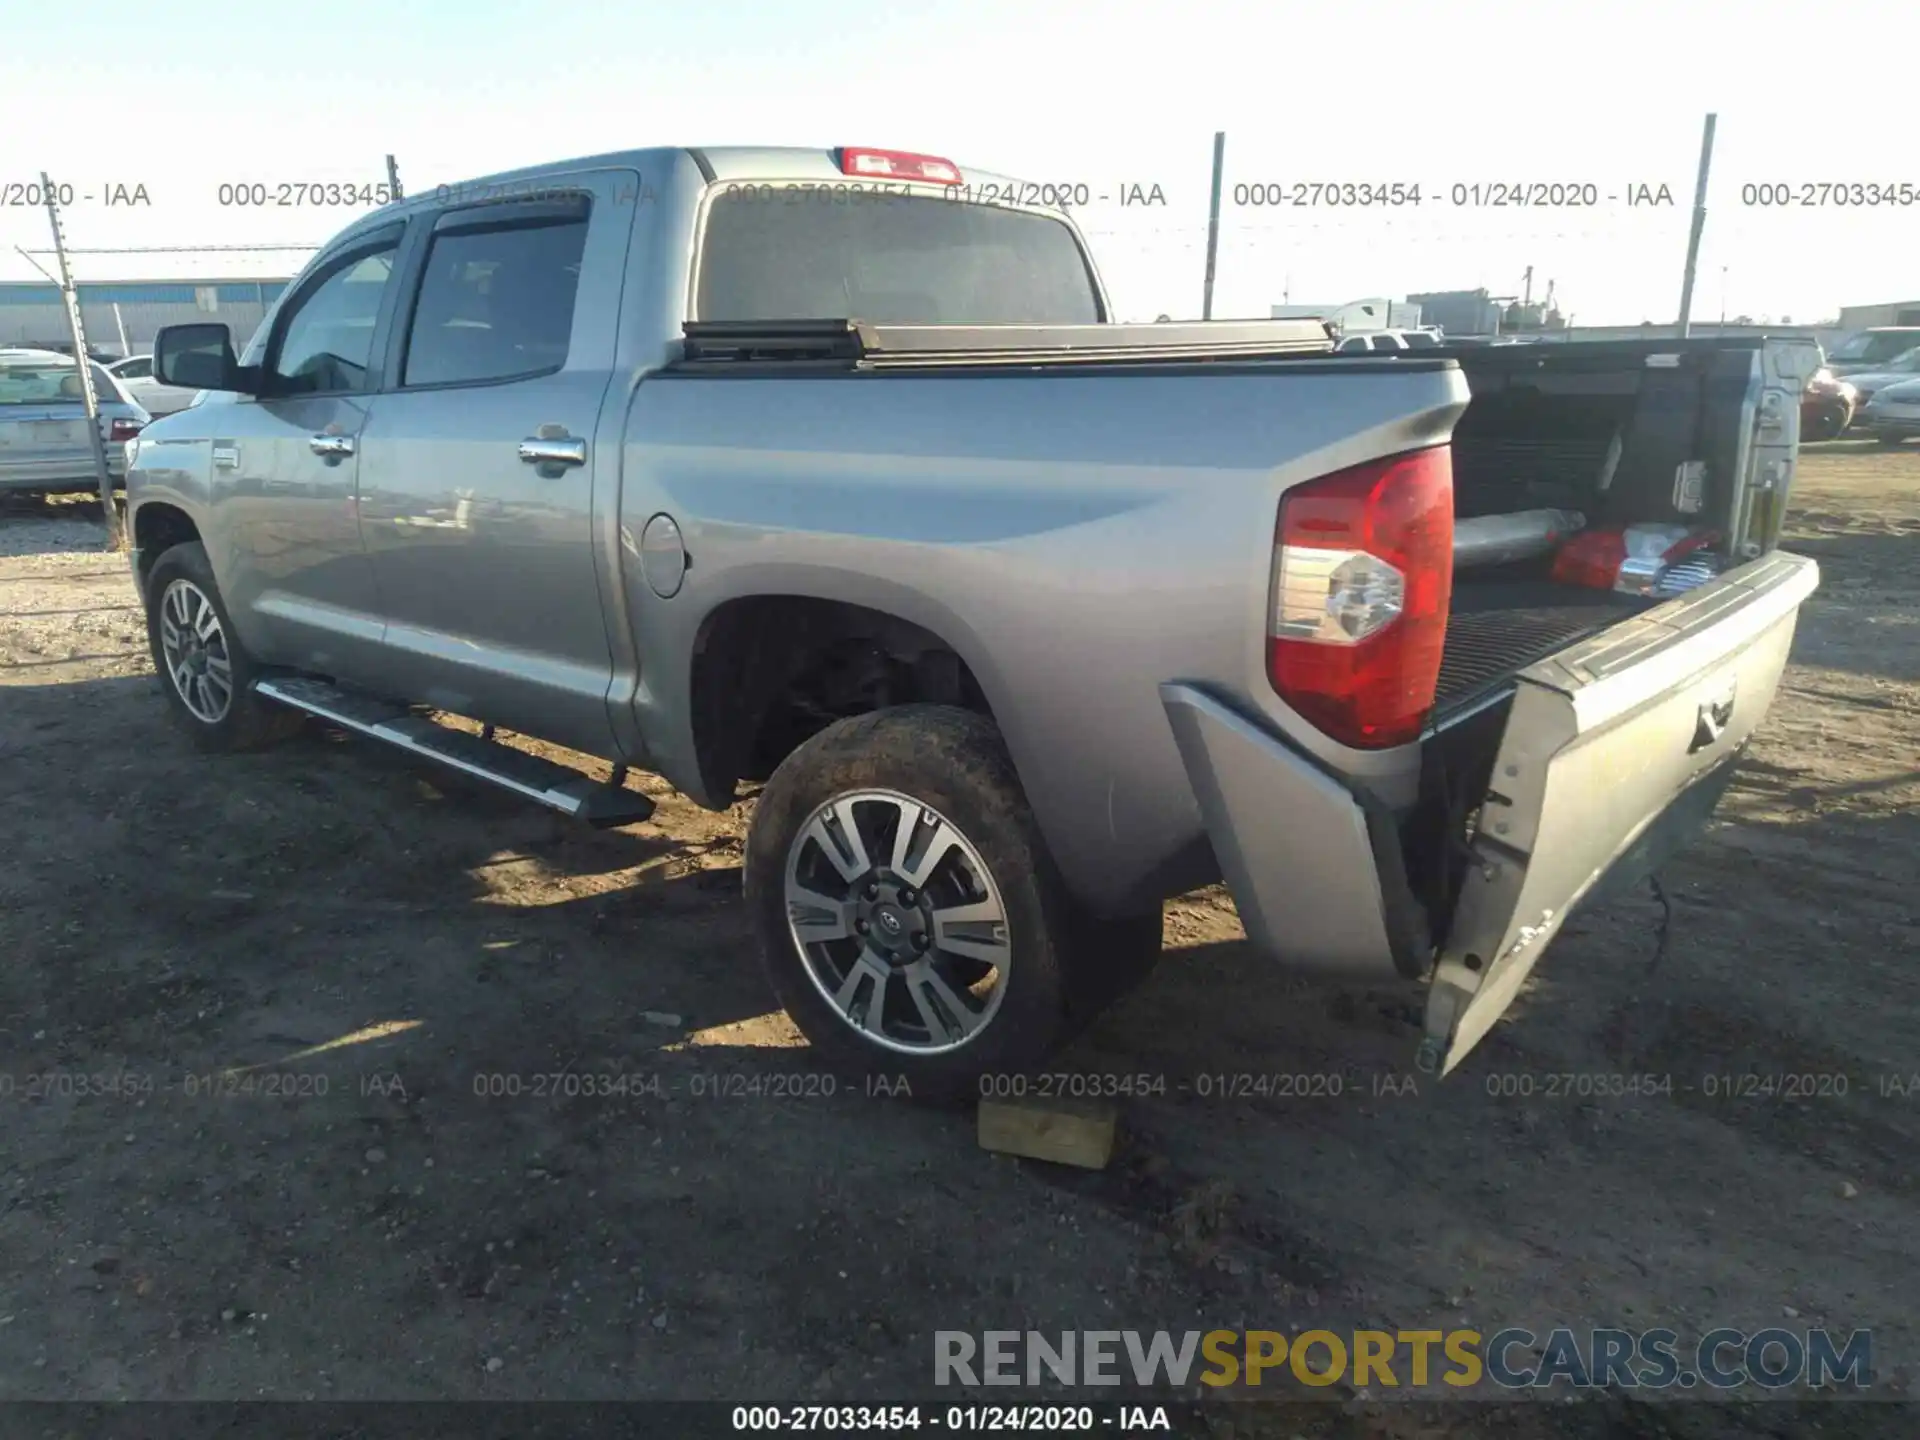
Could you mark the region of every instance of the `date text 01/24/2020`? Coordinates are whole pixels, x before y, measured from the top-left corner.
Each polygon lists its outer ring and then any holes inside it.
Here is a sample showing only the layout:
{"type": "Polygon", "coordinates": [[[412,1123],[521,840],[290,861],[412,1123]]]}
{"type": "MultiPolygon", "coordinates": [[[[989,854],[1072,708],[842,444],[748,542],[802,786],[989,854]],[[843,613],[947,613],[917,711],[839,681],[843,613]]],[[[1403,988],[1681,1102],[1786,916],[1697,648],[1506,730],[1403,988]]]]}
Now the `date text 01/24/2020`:
{"type": "Polygon", "coordinates": [[[842,1433],[919,1431],[923,1426],[953,1431],[1031,1431],[1060,1433],[1171,1432],[1174,1426],[1165,1406],[1126,1404],[1111,1406],[1075,1405],[963,1405],[940,1407],[909,1405],[745,1405],[732,1408],[732,1430],[781,1433],[822,1431],[842,1433]]]}
{"type": "Polygon", "coordinates": [[[1241,208],[1420,208],[1429,204],[1443,208],[1587,208],[1623,204],[1628,208],[1670,208],[1677,204],[1671,187],[1665,183],[1636,181],[1606,188],[1594,181],[1485,181],[1431,185],[1408,181],[1316,181],[1244,181],[1231,187],[1230,203],[1241,208]]]}

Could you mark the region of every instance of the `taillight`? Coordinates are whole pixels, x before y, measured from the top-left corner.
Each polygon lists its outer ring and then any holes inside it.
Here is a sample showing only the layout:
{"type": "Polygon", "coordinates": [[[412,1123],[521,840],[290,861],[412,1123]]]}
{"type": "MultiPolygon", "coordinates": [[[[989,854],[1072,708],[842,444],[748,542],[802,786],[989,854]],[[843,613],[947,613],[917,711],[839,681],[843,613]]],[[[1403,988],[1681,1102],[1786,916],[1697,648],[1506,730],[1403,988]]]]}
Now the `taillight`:
{"type": "Polygon", "coordinates": [[[846,175],[923,181],[928,183],[958,185],[962,182],[959,168],[951,162],[937,157],[886,150],[846,147],[840,151],[840,167],[846,175]]]}
{"type": "Polygon", "coordinates": [[[142,422],[127,418],[113,418],[110,422],[110,426],[108,438],[109,442],[123,442],[135,438],[143,428],[142,422]]]}
{"type": "Polygon", "coordinates": [[[1283,497],[1276,537],[1268,673],[1276,692],[1297,712],[1331,737],[1354,748],[1383,749],[1416,739],[1433,704],[1444,646],[1451,591],[1453,506],[1450,448],[1443,445],[1368,463],[1297,486],[1283,497]]]}

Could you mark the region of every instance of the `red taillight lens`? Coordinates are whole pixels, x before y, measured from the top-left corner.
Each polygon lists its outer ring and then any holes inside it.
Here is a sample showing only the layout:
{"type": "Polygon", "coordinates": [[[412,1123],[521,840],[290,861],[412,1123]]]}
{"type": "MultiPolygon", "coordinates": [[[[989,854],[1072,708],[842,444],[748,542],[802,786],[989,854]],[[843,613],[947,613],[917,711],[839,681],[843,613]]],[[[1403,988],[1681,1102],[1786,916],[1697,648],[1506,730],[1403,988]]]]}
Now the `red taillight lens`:
{"type": "Polygon", "coordinates": [[[847,147],[841,150],[840,168],[848,176],[898,179],[957,185],[961,183],[960,169],[951,162],[937,157],[885,150],[847,147]]]}
{"type": "Polygon", "coordinates": [[[1283,498],[1276,541],[1268,672],[1276,692],[1296,711],[1335,740],[1356,748],[1383,749],[1415,740],[1433,704],[1445,640],[1452,578],[1453,505],[1450,449],[1439,446],[1363,465],[1298,486],[1283,498]]]}
{"type": "Polygon", "coordinates": [[[115,418],[110,421],[109,442],[122,442],[135,438],[143,428],[141,422],[126,418],[115,418]]]}

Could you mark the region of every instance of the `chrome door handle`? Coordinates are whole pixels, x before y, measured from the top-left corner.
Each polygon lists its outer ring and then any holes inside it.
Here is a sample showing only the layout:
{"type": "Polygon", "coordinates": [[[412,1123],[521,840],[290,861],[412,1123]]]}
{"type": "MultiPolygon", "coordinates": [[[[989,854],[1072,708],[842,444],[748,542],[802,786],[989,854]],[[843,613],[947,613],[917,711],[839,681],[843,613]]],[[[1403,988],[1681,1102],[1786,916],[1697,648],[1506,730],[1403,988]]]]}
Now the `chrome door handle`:
{"type": "Polygon", "coordinates": [[[328,458],[340,458],[352,456],[355,452],[355,439],[350,436],[320,434],[310,437],[310,449],[317,455],[328,458]]]}
{"type": "Polygon", "coordinates": [[[585,464],[587,457],[587,441],[579,438],[528,438],[519,443],[518,450],[520,461],[537,465],[576,466],[585,464]]]}

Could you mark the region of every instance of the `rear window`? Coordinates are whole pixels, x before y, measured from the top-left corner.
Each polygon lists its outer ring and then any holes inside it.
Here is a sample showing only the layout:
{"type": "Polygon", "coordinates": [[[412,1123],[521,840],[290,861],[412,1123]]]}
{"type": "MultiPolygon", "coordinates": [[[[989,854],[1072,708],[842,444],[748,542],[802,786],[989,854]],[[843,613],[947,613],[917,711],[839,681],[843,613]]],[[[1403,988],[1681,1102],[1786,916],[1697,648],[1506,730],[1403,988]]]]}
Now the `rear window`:
{"type": "Polygon", "coordinates": [[[915,196],[891,195],[838,204],[807,198],[814,193],[759,189],[721,193],[709,208],[700,257],[696,312],[701,320],[859,319],[892,324],[1096,323],[1102,319],[1090,269],[1070,228],[1053,218],[991,205],[915,196]]]}
{"type": "Polygon", "coordinates": [[[1430,332],[1420,331],[1413,331],[1407,333],[1403,338],[1408,348],[1438,348],[1442,342],[1430,332]]]}
{"type": "MultiPolygon", "coordinates": [[[[84,403],[80,376],[71,362],[0,360],[0,405],[35,405],[65,402],[84,403]]],[[[105,370],[96,364],[92,368],[97,399],[104,404],[120,400],[119,389],[105,370]]]]}
{"type": "Polygon", "coordinates": [[[1906,330],[1863,333],[1847,338],[1831,354],[1829,359],[1843,362],[1874,361],[1890,359],[1914,347],[1920,338],[1920,331],[1906,330]]]}

